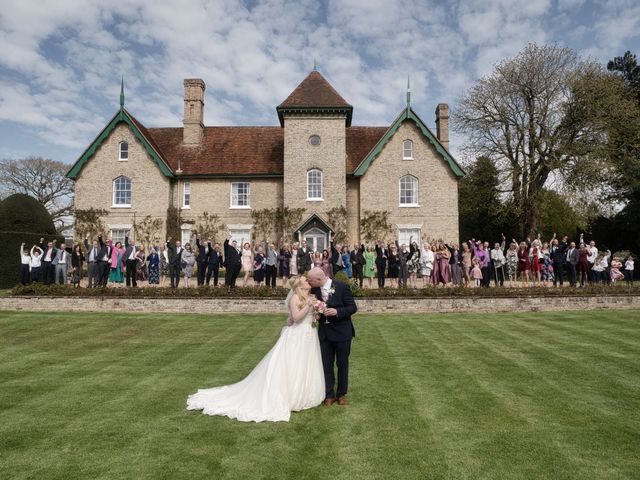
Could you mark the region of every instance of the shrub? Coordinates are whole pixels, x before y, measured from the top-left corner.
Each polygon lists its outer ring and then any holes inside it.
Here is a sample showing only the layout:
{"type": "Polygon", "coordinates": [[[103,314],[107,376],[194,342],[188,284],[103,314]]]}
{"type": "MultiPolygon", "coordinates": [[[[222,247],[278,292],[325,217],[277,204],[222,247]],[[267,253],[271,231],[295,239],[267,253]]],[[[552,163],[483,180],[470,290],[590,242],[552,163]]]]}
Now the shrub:
{"type": "Polygon", "coordinates": [[[339,272],[335,274],[334,279],[341,282],[349,284],[350,282],[350,280],[347,274],[343,271],[339,271],[339,272]]]}

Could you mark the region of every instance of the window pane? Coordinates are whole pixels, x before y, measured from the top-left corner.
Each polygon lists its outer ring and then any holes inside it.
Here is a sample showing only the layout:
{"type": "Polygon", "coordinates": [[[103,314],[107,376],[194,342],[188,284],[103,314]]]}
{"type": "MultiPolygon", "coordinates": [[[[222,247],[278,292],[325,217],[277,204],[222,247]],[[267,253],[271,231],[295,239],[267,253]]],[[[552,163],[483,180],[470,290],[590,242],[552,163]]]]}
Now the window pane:
{"type": "Polygon", "coordinates": [[[410,140],[405,140],[403,143],[403,158],[412,158],[412,141],[410,140]]]}
{"type": "Polygon", "coordinates": [[[129,178],[125,177],[118,177],[114,182],[114,205],[130,205],[131,201],[131,182],[129,178]]]}
{"type": "Polygon", "coordinates": [[[128,230],[120,229],[113,229],[112,228],[111,233],[112,240],[114,244],[119,241],[120,242],[124,244],[125,238],[127,231],[128,230]]]}
{"type": "Polygon", "coordinates": [[[405,176],[400,179],[400,205],[414,205],[418,204],[418,183],[416,178],[412,176],[405,176]]]}
{"type": "Polygon", "coordinates": [[[409,247],[411,238],[420,246],[421,240],[421,229],[399,229],[399,245],[405,244],[409,247]]]}
{"type": "Polygon", "coordinates": [[[244,206],[248,207],[250,204],[250,194],[249,183],[244,182],[240,183],[232,183],[232,193],[231,206],[244,206]]]}
{"type": "Polygon", "coordinates": [[[183,186],[183,206],[185,207],[189,207],[190,205],[190,182],[185,182],[183,186]]]}
{"type": "Polygon", "coordinates": [[[119,153],[119,158],[123,160],[128,158],[128,143],[126,142],[122,142],[118,145],[120,146],[119,153]]]}
{"type": "Polygon", "coordinates": [[[313,199],[322,199],[322,172],[318,170],[310,170],[308,173],[308,198],[313,199]]]}

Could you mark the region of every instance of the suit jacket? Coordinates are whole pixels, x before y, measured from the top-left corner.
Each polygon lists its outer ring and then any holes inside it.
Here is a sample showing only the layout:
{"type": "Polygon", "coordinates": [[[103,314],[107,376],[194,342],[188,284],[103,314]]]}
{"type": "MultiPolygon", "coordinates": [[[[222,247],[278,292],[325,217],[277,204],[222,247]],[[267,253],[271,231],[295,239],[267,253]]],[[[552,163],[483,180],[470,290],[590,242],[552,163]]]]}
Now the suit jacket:
{"type": "Polygon", "coordinates": [[[375,262],[376,264],[380,269],[381,265],[383,269],[386,264],[387,264],[387,260],[389,257],[389,252],[388,248],[384,247],[379,247],[377,244],[375,248],[376,253],[376,257],[375,262]],[[382,258],[384,257],[382,256],[386,257],[388,258],[382,258]]]}
{"type": "Polygon", "coordinates": [[[301,246],[297,251],[297,261],[296,265],[299,272],[310,270],[313,263],[310,253],[312,253],[308,246],[305,252],[301,246]]]}
{"type": "Polygon", "coordinates": [[[129,258],[132,253],[136,254],[138,250],[135,244],[130,244],[129,242],[129,238],[127,235],[125,238],[125,244],[124,261],[126,262],[129,258]]]}
{"type": "Polygon", "coordinates": [[[209,255],[211,248],[210,244],[207,243],[201,244],[198,238],[196,238],[196,246],[198,254],[197,255],[196,260],[198,264],[207,263],[208,261],[209,255]]]}
{"type": "Polygon", "coordinates": [[[71,266],[71,253],[65,250],[59,249],[58,250],[57,248],[55,257],[53,257],[52,262],[53,265],[66,265],[69,269],[71,266]],[[65,257],[64,261],[62,260],[63,254],[63,252],[65,257]]]}
{"type": "MultiPolygon", "coordinates": [[[[85,238],[84,243],[85,249],[87,253],[86,256],[86,262],[87,260],[88,262],[91,257],[91,252],[94,248],[92,244],[89,244],[88,240],[86,239],[85,238]]],[[[94,259],[96,262],[99,260],[100,246],[96,246],[95,249],[94,259]]]]}
{"type": "Polygon", "coordinates": [[[567,250],[567,258],[568,262],[574,265],[577,265],[579,261],[579,253],[577,248],[574,248],[573,251],[569,247],[567,250]]]}
{"type": "Polygon", "coordinates": [[[166,246],[169,252],[169,265],[170,265],[176,268],[181,268],[182,258],[182,253],[185,249],[181,246],[178,250],[175,245],[168,242],[166,242],[166,246]]]}
{"type": "Polygon", "coordinates": [[[241,255],[236,248],[229,244],[229,240],[227,238],[224,243],[224,255],[225,261],[224,266],[236,265],[240,265],[241,261],[241,255]]]}
{"type": "MultiPolygon", "coordinates": [[[[326,303],[328,308],[335,308],[337,311],[337,317],[328,317],[330,324],[325,324],[326,317],[321,314],[318,327],[318,332],[320,340],[327,340],[331,342],[343,342],[350,341],[355,335],[355,330],[352,321],[351,316],[357,312],[357,306],[352,295],[350,288],[347,284],[333,279],[331,287],[334,291],[329,297],[326,303]]],[[[311,288],[311,293],[315,295],[317,299],[323,301],[321,287],[311,288]]]]}
{"type": "Polygon", "coordinates": [[[556,246],[551,246],[550,250],[551,254],[552,261],[561,264],[565,262],[565,256],[567,247],[568,247],[566,243],[562,242],[556,246]]]}
{"type": "Polygon", "coordinates": [[[100,247],[98,258],[99,261],[103,260],[103,259],[106,254],[107,258],[107,262],[111,260],[111,252],[112,246],[109,244],[105,244],[101,236],[98,236],[98,240],[100,247]]]}
{"type": "MultiPolygon", "coordinates": [[[[44,264],[48,248],[46,244],[41,242],[40,246],[41,252],[42,250],[41,260],[44,264]]],[[[51,260],[51,264],[55,264],[54,260],[57,254],[58,249],[55,246],[51,247],[51,254],[50,256],[51,260]]]]}
{"type": "Polygon", "coordinates": [[[208,264],[214,267],[216,266],[220,267],[223,263],[223,256],[217,251],[212,247],[211,243],[207,242],[209,250],[207,258],[208,264]]]}

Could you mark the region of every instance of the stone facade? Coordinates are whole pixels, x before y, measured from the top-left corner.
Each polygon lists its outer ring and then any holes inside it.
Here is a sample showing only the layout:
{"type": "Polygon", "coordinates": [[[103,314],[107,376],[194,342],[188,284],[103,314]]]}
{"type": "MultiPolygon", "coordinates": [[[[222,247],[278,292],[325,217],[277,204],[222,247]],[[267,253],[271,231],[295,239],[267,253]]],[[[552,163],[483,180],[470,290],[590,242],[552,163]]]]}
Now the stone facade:
{"type": "MultiPolygon", "coordinates": [[[[218,217],[220,222],[245,238],[253,223],[251,211],[281,208],[304,208],[303,220],[315,214],[320,220],[313,223],[316,236],[318,225],[325,226],[326,241],[317,244],[327,245],[333,220],[328,214],[332,209],[345,207],[347,238],[350,244],[361,243],[360,223],[365,210],[387,211],[394,230],[391,238],[414,231],[425,237],[453,242],[458,240],[458,181],[463,173],[448,154],[448,107],[441,103],[436,110],[438,138],[406,106],[404,120],[389,127],[355,127],[350,130],[352,107],[314,70],[277,109],[282,127],[204,127],[203,120],[205,83],[199,79],[185,79],[184,84],[184,123],[182,128],[161,128],[147,129],[121,106],[121,110],[70,170],[69,176],[75,180],[75,206],[79,209],[95,208],[109,211],[104,221],[108,228],[119,233],[148,216],[162,220],[161,238],[165,236],[165,223],[169,206],[177,207],[184,241],[190,239],[189,232],[195,228],[205,212],[218,217]],[[400,206],[400,178],[407,174],[418,181],[418,203],[413,206],[400,206]],[[114,206],[113,181],[121,175],[131,180],[131,205],[114,206]],[[231,199],[233,183],[249,183],[250,198],[248,207],[232,206],[231,199]],[[308,199],[308,172],[314,169],[322,172],[322,199],[308,199]],[[412,159],[404,159],[403,145],[404,140],[412,140],[412,159]],[[128,159],[119,159],[119,142],[128,142],[128,159]],[[189,203],[185,205],[185,185],[189,191],[189,203]]],[[[312,230],[309,222],[284,235],[300,239],[312,230]]],[[[219,238],[225,237],[228,231],[221,231],[219,238]]]]}
{"type": "Polygon", "coordinates": [[[416,126],[407,121],[403,123],[371,165],[364,176],[360,180],[360,215],[365,210],[385,210],[390,212],[390,219],[395,229],[404,229],[419,228],[422,234],[429,239],[440,239],[450,242],[458,242],[458,190],[457,179],[432,146],[423,136],[416,126]],[[405,175],[411,175],[418,179],[419,206],[411,207],[402,207],[399,203],[399,186],[400,178],[405,175]],[[403,160],[403,140],[412,140],[413,160],[403,160]]]}
{"type": "Polygon", "coordinates": [[[111,230],[131,228],[134,222],[148,215],[154,218],[166,219],[167,209],[171,201],[171,181],[159,170],[157,165],[128,127],[119,123],[97,150],[93,161],[88,162],[80,172],[75,181],[75,209],[105,209],[108,213],[103,220],[105,225],[111,230]],[[122,175],[132,180],[131,207],[115,207],[113,199],[113,181],[122,175]],[[128,142],[128,160],[119,160],[119,146],[121,142],[128,142]]]}

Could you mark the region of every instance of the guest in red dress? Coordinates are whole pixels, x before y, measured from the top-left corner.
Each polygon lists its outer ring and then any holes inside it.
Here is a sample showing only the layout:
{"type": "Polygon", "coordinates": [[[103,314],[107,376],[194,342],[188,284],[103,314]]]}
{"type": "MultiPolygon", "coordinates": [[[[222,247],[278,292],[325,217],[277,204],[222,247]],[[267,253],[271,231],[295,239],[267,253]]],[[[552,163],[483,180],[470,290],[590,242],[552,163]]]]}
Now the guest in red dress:
{"type": "Polygon", "coordinates": [[[529,285],[529,273],[531,268],[531,264],[529,258],[529,248],[528,250],[527,245],[523,240],[520,244],[518,252],[518,271],[520,275],[520,280],[525,279],[527,288],[529,285]]]}

